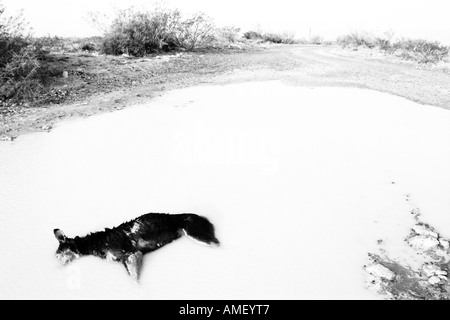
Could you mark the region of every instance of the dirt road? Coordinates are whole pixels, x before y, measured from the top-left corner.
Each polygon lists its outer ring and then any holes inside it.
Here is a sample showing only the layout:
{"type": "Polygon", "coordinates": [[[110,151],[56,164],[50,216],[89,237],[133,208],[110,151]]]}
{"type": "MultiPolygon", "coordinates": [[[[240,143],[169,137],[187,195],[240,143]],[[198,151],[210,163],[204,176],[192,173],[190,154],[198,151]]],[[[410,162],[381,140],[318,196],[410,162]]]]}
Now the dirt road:
{"type": "Polygon", "coordinates": [[[372,50],[359,53],[332,47],[304,47],[289,49],[286,54],[289,58],[301,61],[305,67],[309,76],[317,81],[318,85],[322,84],[352,86],[369,88],[398,95],[423,104],[428,104],[450,109],[450,69],[440,68],[421,67],[415,63],[402,61],[396,58],[381,55],[372,50]]]}
{"type": "Polygon", "coordinates": [[[390,93],[424,104],[450,109],[450,64],[439,66],[421,66],[415,63],[403,61],[395,57],[383,55],[373,50],[363,50],[353,51],[334,46],[273,45],[262,48],[222,52],[190,53],[179,54],[169,59],[161,59],[157,57],[146,59],[132,59],[120,57],[91,57],[77,60],[74,75],[60,85],[64,88],[71,85],[70,81],[78,83],[71,91],[76,98],[71,103],[55,104],[37,108],[25,108],[9,113],[0,113],[0,140],[10,140],[29,132],[50,130],[54,124],[61,120],[73,117],[88,116],[107,111],[112,111],[143,102],[167,90],[204,84],[220,85],[250,81],[280,80],[301,86],[334,86],[367,88],[390,93]],[[80,65],[83,72],[78,72],[80,65]]]}
{"type": "Polygon", "coordinates": [[[287,80],[299,85],[316,86],[348,86],[372,89],[404,97],[419,103],[450,109],[450,65],[437,67],[421,66],[416,63],[403,61],[395,57],[384,55],[373,50],[361,51],[356,52],[333,46],[285,46],[272,48],[262,53],[260,59],[268,61],[265,65],[272,65],[272,69],[284,71],[271,75],[254,73],[253,78],[277,78],[287,80]]]}

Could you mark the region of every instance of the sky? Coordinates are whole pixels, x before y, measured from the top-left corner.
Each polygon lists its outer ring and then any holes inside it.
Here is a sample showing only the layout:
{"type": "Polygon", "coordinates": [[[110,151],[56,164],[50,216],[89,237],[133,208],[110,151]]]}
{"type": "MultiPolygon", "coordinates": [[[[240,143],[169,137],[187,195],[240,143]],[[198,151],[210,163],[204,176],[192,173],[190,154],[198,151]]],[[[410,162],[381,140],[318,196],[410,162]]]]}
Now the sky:
{"type": "MultiPolygon", "coordinates": [[[[178,8],[186,13],[200,11],[204,12],[213,17],[219,26],[236,25],[244,31],[258,28],[264,31],[293,32],[299,37],[308,37],[310,30],[313,35],[319,35],[325,38],[333,38],[341,34],[355,30],[382,33],[386,31],[394,31],[396,36],[404,36],[416,38],[423,38],[450,43],[450,25],[448,21],[448,12],[450,12],[450,2],[446,0],[382,0],[372,1],[350,0],[307,0],[279,0],[275,1],[259,0],[233,0],[221,1],[199,0],[165,0],[165,6],[178,8]]],[[[123,8],[131,6],[151,6],[160,1],[150,0],[42,0],[38,1],[28,0],[0,0],[10,12],[23,9],[25,16],[33,28],[36,35],[83,36],[99,34],[89,23],[87,17],[89,11],[113,12],[113,8],[123,8]]]]}

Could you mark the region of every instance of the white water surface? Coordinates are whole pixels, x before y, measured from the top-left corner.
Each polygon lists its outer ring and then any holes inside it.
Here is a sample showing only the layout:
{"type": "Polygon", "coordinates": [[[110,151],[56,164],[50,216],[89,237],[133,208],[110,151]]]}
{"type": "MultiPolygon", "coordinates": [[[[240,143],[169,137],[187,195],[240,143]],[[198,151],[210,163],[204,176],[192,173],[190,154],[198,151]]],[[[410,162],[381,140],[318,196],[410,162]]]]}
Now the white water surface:
{"type": "Polygon", "coordinates": [[[421,105],[402,98],[369,90],[345,88],[304,88],[275,81],[215,86],[204,86],[171,91],[142,105],[111,113],[61,123],[49,133],[36,133],[23,136],[12,142],[0,142],[0,299],[377,299],[382,297],[366,288],[366,273],[363,267],[368,261],[367,254],[377,249],[377,240],[382,239],[390,252],[400,259],[411,259],[404,240],[414,222],[410,211],[419,207],[422,220],[431,224],[446,238],[450,235],[450,111],[421,105]],[[114,226],[148,212],[182,213],[193,212],[208,217],[215,226],[221,246],[217,248],[202,246],[185,237],[145,257],[140,285],[134,283],[121,264],[108,262],[95,257],[84,257],[63,268],[54,256],[58,244],[53,234],[53,228],[61,228],[69,238],[114,226]]]}

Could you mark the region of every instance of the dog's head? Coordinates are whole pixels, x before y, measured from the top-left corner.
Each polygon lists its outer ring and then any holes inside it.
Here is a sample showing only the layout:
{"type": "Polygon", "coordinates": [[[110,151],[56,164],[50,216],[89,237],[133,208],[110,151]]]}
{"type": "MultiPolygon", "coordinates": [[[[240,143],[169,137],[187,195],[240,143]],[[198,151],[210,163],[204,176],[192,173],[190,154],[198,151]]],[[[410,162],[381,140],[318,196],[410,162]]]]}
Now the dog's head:
{"type": "Polygon", "coordinates": [[[56,252],[56,256],[59,261],[64,265],[65,265],[77,258],[80,257],[80,254],[77,248],[76,248],[74,240],[66,237],[63,232],[59,229],[55,229],[54,234],[56,238],[59,242],[59,246],[56,252]]]}

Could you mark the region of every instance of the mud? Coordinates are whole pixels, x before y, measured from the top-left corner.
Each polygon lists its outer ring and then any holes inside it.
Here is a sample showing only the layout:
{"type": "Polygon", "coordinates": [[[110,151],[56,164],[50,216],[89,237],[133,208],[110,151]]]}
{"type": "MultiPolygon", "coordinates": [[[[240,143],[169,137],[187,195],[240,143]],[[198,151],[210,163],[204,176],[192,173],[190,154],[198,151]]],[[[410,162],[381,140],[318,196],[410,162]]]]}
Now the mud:
{"type": "Polygon", "coordinates": [[[449,240],[442,237],[436,229],[421,220],[420,210],[416,209],[412,211],[415,223],[411,228],[410,232],[404,239],[406,245],[413,249],[416,255],[420,260],[420,267],[416,268],[398,260],[393,254],[389,253],[379,242],[380,248],[378,253],[369,253],[369,263],[364,266],[368,276],[367,283],[368,288],[375,290],[383,295],[386,299],[397,300],[450,300],[450,294],[449,272],[450,264],[450,257],[449,240]]]}

